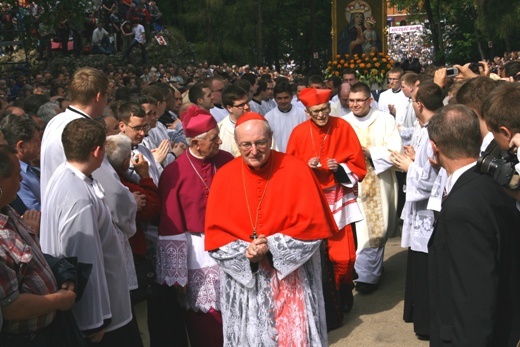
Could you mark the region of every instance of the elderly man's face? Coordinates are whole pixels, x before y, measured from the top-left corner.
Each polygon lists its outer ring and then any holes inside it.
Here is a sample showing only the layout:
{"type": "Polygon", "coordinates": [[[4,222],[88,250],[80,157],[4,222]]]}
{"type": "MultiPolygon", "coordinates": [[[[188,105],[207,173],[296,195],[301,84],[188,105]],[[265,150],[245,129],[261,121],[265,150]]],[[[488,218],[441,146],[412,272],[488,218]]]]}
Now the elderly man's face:
{"type": "Polygon", "coordinates": [[[206,136],[202,139],[198,140],[196,145],[198,154],[205,158],[211,158],[215,156],[219,151],[219,146],[223,143],[219,136],[219,128],[215,127],[207,132],[206,136]]]}
{"type": "Polygon", "coordinates": [[[329,103],[325,103],[321,104],[309,107],[305,110],[308,116],[317,126],[321,127],[325,126],[328,122],[329,119],[330,109],[329,103]]]}
{"type": "Polygon", "coordinates": [[[236,127],[235,134],[237,144],[242,157],[245,163],[254,170],[258,170],[266,163],[269,158],[272,140],[270,135],[267,130],[266,123],[262,120],[250,120],[236,127]]]}

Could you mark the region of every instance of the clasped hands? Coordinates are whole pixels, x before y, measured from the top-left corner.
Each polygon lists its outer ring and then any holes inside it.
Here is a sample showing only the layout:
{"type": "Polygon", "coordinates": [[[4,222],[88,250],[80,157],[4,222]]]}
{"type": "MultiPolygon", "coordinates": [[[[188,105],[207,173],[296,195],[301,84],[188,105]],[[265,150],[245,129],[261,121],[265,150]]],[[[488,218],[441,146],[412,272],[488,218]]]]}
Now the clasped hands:
{"type": "Polygon", "coordinates": [[[269,250],[267,242],[267,238],[263,235],[259,235],[257,238],[252,240],[252,241],[246,250],[246,258],[250,260],[251,262],[256,263],[260,261],[268,252],[269,250]]]}
{"type": "MultiPolygon", "coordinates": [[[[336,159],[332,158],[328,158],[327,161],[327,165],[328,169],[334,172],[338,171],[339,164],[336,159]]],[[[313,157],[308,160],[308,165],[313,169],[315,169],[321,167],[319,157],[313,157]]]]}
{"type": "MultiPolygon", "coordinates": [[[[399,169],[405,172],[407,172],[408,171],[409,167],[413,161],[409,156],[395,151],[390,151],[390,161],[399,169]]],[[[411,154],[411,152],[408,153],[411,154]]]]}

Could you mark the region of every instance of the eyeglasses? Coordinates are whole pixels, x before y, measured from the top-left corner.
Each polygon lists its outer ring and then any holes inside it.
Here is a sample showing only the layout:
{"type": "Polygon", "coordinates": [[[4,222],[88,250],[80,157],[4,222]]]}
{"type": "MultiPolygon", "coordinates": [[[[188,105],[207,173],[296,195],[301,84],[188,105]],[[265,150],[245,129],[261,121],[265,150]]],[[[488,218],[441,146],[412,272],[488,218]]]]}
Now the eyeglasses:
{"type": "Polygon", "coordinates": [[[265,140],[260,140],[253,142],[255,143],[247,142],[243,142],[238,144],[239,147],[246,151],[251,149],[253,145],[258,149],[266,149],[269,143],[269,140],[267,139],[265,140]]]}
{"type": "Polygon", "coordinates": [[[363,103],[369,99],[371,97],[368,97],[364,99],[348,99],[348,102],[354,104],[359,104],[363,103]]]}
{"type": "Polygon", "coordinates": [[[125,123],[124,124],[132,129],[137,132],[145,132],[149,130],[151,128],[149,124],[146,124],[142,126],[130,126],[129,124],[125,123]]]}
{"type": "Polygon", "coordinates": [[[314,111],[308,110],[308,111],[311,115],[316,117],[320,115],[320,113],[326,115],[328,115],[330,112],[330,108],[327,106],[323,108],[318,110],[312,110],[314,111]]]}
{"type": "Polygon", "coordinates": [[[237,105],[233,105],[233,107],[235,107],[239,109],[244,109],[246,105],[249,105],[249,101],[247,101],[245,102],[237,105]]]}

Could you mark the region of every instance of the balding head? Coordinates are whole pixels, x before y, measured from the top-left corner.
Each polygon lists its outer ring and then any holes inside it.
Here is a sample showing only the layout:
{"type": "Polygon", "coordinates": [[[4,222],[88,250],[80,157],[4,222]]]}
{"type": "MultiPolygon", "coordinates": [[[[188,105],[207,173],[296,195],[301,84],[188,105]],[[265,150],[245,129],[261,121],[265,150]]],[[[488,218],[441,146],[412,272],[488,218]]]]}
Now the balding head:
{"type": "Polygon", "coordinates": [[[351,87],[350,83],[342,83],[340,87],[339,96],[340,97],[338,97],[342,106],[343,107],[347,109],[349,108],[349,102],[348,104],[349,95],[351,88],[351,87]]]}

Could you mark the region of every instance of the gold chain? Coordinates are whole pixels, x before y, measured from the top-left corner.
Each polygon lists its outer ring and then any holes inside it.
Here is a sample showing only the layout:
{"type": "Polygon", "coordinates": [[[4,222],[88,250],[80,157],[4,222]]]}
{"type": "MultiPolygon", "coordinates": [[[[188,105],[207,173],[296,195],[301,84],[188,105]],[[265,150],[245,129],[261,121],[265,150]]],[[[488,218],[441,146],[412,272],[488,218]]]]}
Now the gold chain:
{"type": "Polygon", "coordinates": [[[253,234],[249,237],[252,239],[256,239],[257,237],[257,233],[256,228],[258,224],[258,219],[259,211],[267,190],[268,185],[270,181],[271,176],[274,163],[274,154],[272,159],[271,157],[271,162],[270,169],[265,188],[258,205],[257,208],[255,222],[253,225],[253,221],[250,208],[245,181],[244,170],[245,163],[243,163],[242,168],[242,175],[244,190],[248,212],[250,220],[251,225],[253,230],[253,234]]]}

